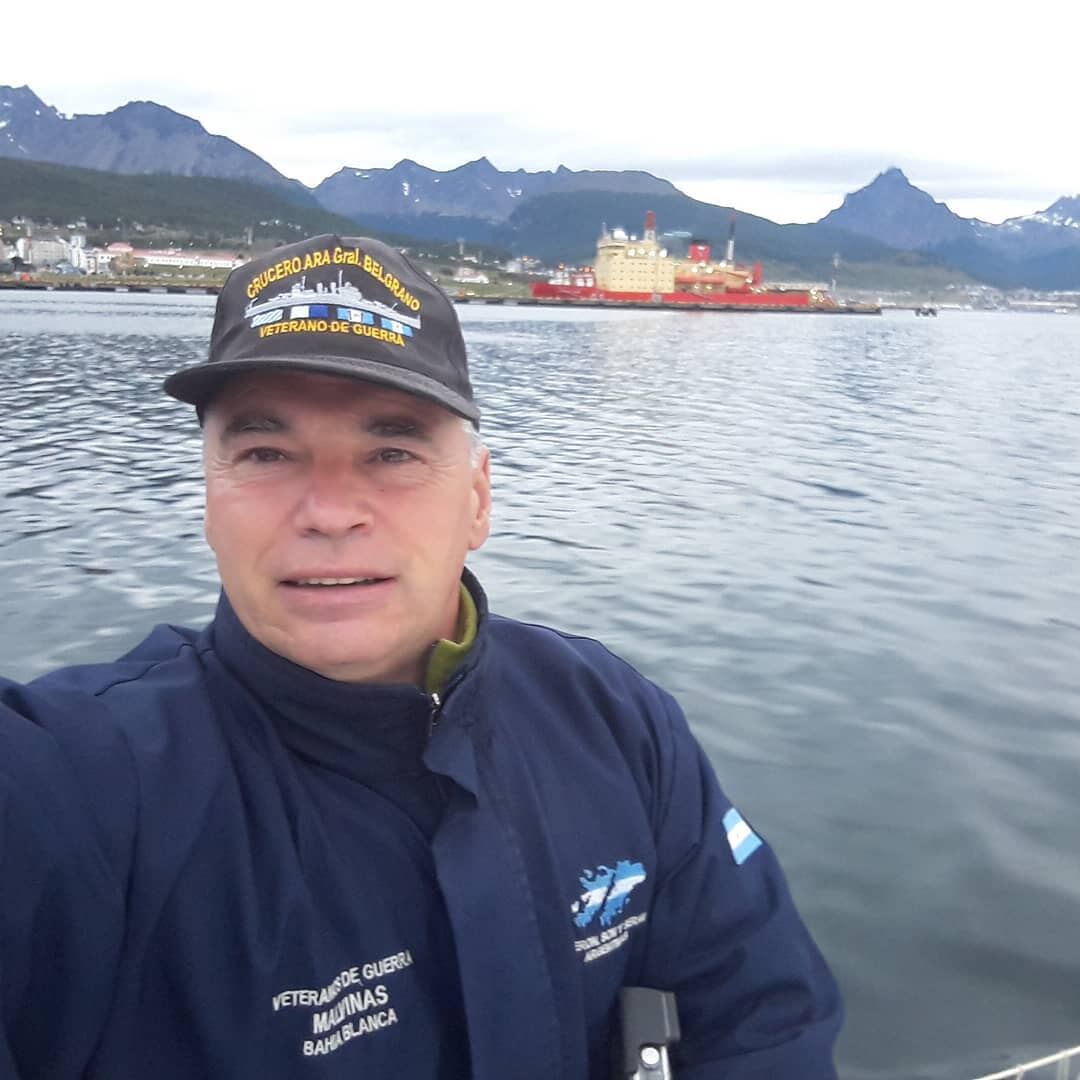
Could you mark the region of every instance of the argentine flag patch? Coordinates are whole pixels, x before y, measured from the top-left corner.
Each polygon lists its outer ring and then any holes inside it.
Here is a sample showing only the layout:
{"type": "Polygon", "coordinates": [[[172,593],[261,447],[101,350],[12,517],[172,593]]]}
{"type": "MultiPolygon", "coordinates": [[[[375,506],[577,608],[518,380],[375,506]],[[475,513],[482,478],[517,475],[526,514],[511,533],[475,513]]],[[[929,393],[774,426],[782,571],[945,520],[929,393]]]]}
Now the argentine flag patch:
{"type": "Polygon", "coordinates": [[[736,809],[730,808],[722,820],[735,863],[741,865],[761,846],[762,842],[743,819],[736,809]]]}

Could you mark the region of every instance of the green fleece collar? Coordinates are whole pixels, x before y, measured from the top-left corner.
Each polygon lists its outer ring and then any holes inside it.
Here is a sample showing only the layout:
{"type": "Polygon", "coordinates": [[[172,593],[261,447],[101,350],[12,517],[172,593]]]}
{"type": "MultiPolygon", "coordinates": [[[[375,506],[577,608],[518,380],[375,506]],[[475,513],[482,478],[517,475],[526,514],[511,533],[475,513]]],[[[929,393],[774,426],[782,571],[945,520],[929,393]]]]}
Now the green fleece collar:
{"type": "Polygon", "coordinates": [[[435,644],[427,667],[424,688],[428,694],[440,692],[454,671],[468,653],[476,638],[478,626],[478,615],[475,602],[466,586],[461,583],[458,620],[455,632],[455,640],[442,639],[435,644]]]}

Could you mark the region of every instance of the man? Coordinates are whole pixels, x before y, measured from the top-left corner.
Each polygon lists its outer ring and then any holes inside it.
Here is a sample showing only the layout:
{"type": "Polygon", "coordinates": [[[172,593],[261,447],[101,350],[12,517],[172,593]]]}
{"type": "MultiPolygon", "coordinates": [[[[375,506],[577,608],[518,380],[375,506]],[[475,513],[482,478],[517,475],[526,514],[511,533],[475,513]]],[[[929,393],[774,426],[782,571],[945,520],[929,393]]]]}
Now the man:
{"type": "Polygon", "coordinates": [[[202,633],[162,626],[118,662],[57,672],[26,686],[0,683],[0,1076],[24,1078],[493,1078],[608,1077],[618,989],[637,984],[675,991],[683,1036],[673,1055],[679,1078],[828,1078],[841,1009],[835,984],[797,915],[773,854],[725,798],[673,699],[595,642],[493,616],[464,559],[488,537],[491,482],[454,307],[404,256],[374,240],[324,236],[280,249],[233,272],[219,297],[208,361],[170,376],[166,391],[196,407],[203,425],[207,536],[224,586],[215,620],[202,633]]]}

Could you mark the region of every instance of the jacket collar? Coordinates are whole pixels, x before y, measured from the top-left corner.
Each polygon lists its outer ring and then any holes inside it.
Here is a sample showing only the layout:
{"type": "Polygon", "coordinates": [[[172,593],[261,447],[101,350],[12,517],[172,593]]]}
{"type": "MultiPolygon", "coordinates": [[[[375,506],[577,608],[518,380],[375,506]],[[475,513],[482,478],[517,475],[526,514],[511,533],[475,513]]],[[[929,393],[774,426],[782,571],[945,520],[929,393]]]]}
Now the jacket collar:
{"type": "MultiPolygon", "coordinates": [[[[423,756],[431,740],[435,700],[414,685],[349,684],[332,680],[300,666],[266,648],[245,630],[223,590],[209,632],[213,649],[227,669],[264,708],[290,750],[325,767],[364,782],[424,772],[423,756]]],[[[462,579],[477,606],[478,629],[475,643],[457,670],[450,676],[442,698],[452,698],[476,668],[486,646],[488,615],[486,596],[474,575],[465,569],[462,579]]]]}

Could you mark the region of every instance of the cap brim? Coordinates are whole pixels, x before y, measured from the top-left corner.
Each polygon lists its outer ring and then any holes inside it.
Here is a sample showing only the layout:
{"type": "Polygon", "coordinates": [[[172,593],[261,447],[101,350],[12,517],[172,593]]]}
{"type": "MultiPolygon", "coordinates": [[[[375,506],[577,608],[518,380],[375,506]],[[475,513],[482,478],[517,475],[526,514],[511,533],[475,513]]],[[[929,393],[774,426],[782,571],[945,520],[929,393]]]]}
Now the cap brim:
{"type": "Polygon", "coordinates": [[[226,380],[236,375],[263,370],[302,370],[344,377],[391,387],[429,399],[447,408],[478,426],[481,412],[474,404],[435,380],[406,369],[383,363],[352,358],[346,362],[334,357],[306,356],[301,358],[250,359],[204,363],[180,370],[167,377],[163,385],[165,392],[176,399],[200,408],[205,406],[226,380]]]}

